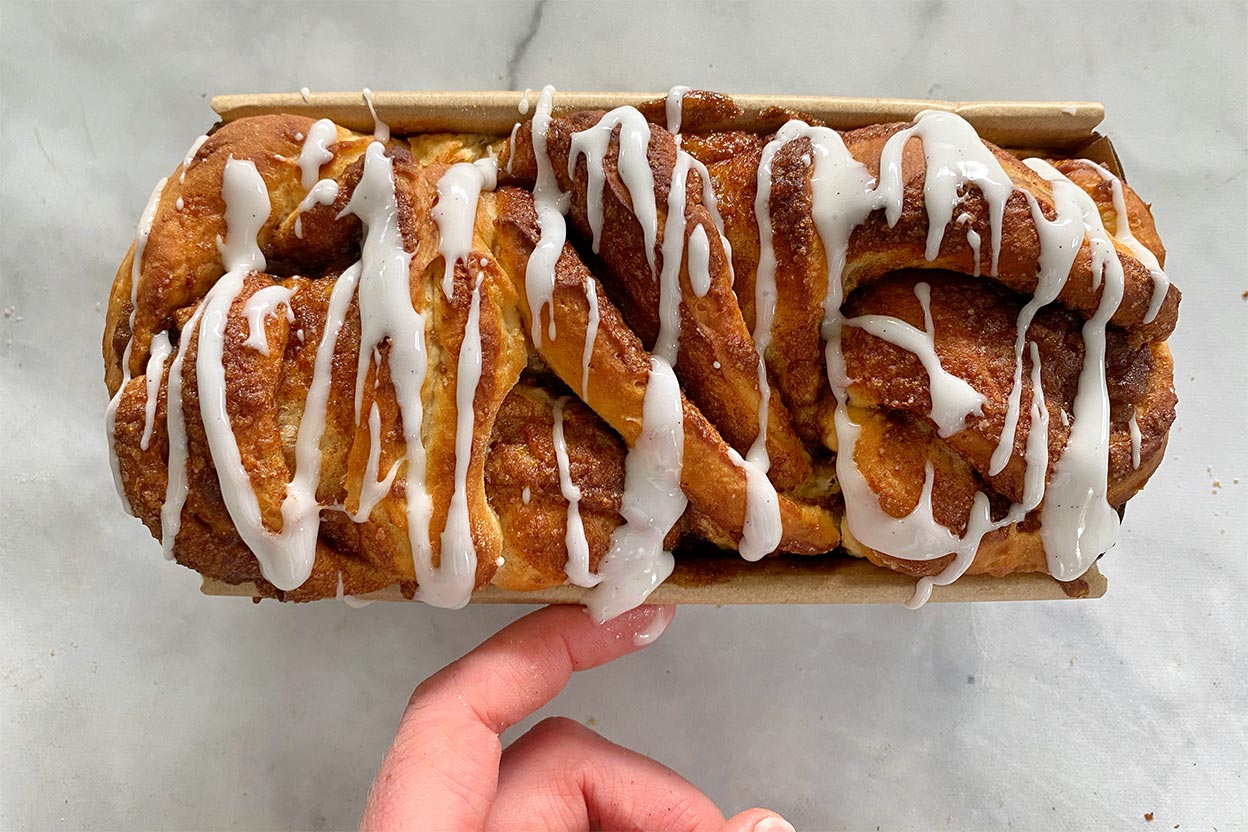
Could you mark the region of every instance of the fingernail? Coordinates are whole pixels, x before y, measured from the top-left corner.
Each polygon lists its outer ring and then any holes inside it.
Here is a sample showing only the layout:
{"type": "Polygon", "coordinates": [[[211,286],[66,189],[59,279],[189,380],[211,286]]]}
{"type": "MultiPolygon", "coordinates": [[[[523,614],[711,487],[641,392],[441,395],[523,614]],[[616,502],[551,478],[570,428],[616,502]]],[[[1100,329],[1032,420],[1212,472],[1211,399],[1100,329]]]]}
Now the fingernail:
{"type": "Polygon", "coordinates": [[[633,641],[636,646],[645,646],[658,639],[668,627],[675,614],[675,606],[660,606],[655,608],[654,616],[645,627],[634,635],[633,641]]]}
{"type": "Polygon", "coordinates": [[[753,828],[754,832],[795,832],[795,828],[786,820],[778,816],[772,816],[759,821],[753,828]]]}

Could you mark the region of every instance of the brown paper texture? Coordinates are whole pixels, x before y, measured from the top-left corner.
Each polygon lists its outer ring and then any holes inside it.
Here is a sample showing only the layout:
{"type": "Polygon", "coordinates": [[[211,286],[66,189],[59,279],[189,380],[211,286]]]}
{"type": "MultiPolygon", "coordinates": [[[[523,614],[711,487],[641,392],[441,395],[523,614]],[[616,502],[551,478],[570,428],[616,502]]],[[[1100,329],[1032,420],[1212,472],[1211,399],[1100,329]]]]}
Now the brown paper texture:
{"type": "MultiPolygon", "coordinates": [[[[1120,161],[1109,138],[1094,132],[1105,116],[1102,104],[1093,102],[956,102],[901,99],[800,96],[732,95],[745,112],[740,118],[704,129],[761,129],[760,112],[769,106],[795,110],[843,130],[879,123],[910,120],[922,109],[954,111],[971,122],[982,137],[1017,154],[1089,158],[1123,177],[1120,161]]],[[[727,552],[719,556],[680,557],[673,575],[650,596],[651,603],[726,605],[902,603],[912,597],[916,580],[850,556],[812,557],[782,556],[750,564],[727,552]]],[[[530,119],[538,95],[534,92],[375,92],[370,93],[379,118],[397,135],[428,132],[508,134],[516,122],[530,119]],[[517,107],[525,94],[529,104],[523,116],[517,107]]],[[[260,114],[287,113],[330,119],[359,133],[373,130],[373,119],[360,92],[317,92],[305,98],[298,92],[223,95],[212,98],[212,107],[225,122],[260,114]]],[[[1017,574],[999,578],[983,575],[966,575],[950,586],[933,588],[932,602],[1053,600],[1102,597],[1108,582],[1095,564],[1080,580],[1065,585],[1044,574],[1017,574]]],[[[611,109],[664,97],[666,93],[556,92],[555,110],[611,109]]],[[[489,587],[474,592],[472,603],[578,603],[586,589],[563,586],[528,593],[489,587]]],[[[255,597],[255,586],[204,579],[201,590],[206,595],[255,597]]],[[[359,598],[388,601],[405,600],[396,585],[359,598]]]]}

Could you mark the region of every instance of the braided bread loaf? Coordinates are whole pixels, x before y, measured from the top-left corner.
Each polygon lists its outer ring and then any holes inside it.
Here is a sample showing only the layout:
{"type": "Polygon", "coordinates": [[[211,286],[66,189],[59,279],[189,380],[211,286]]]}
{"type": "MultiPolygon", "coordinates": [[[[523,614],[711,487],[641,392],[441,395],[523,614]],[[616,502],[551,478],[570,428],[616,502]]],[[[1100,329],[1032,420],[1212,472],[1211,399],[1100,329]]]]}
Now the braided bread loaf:
{"type": "Polygon", "coordinates": [[[549,87],[532,118],[505,139],[469,135],[363,136],[329,122],[285,114],[238,119],[197,143],[175,174],[157,187],[113,286],[104,341],[110,437],[121,496],[175,559],[207,576],[292,601],[363,593],[398,583],[409,596],[454,608],[487,583],[518,590],[577,583],[600,619],[637,605],[672,571],[672,548],[698,539],[755,559],[777,552],[813,555],[843,550],[921,579],[914,603],[964,572],[1048,571],[1063,581],[1078,577],[1114,541],[1120,508],[1158,466],[1175,409],[1168,338],[1180,298],[1161,269],[1165,256],[1146,205],[1121,181],[1090,161],[1021,159],[983,142],[951,112],[843,133],[787,117],[772,136],[697,130],[735,111],[730,98],[702,92],[609,112],[552,113],[549,87]]]}

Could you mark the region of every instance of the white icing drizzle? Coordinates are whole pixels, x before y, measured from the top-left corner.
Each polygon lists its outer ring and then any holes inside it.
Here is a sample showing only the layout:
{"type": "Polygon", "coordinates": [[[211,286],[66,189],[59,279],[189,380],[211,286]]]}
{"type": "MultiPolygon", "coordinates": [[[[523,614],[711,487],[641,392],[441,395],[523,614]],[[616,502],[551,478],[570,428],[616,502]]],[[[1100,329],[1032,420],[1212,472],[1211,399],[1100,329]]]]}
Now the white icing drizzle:
{"type": "Polygon", "coordinates": [[[954,113],[928,110],[918,114],[913,125],[891,136],[881,154],[879,191],[883,199],[887,219],[891,227],[900,218],[904,185],[900,178],[902,154],[905,144],[914,135],[921,139],[927,167],[924,189],[924,197],[928,218],[928,234],[925,255],[928,261],[936,259],[947,226],[966,186],[973,184],[979,189],[988,205],[991,233],[991,275],[996,276],[1005,204],[1013,189],[1012,182],[993,153],[979,138],[970,124],[954,113]]]}
{"type": "Polygon", "coordinates": [[[265,318],[276,314],[279,306],[285,305],[287,320],[293,323],[295,319],[294,312],[290,305],[290,300],[297,290],[278,284],[258,290],[244,304],[243,313],[249,325],[249,334],[244,344],[265,356],[269,356],[269,350],[264,323],[265,318]]]}
{"type": "Polygon", "coordinates": [[[690,90],[688,86],[677,85],[672,87],[667,94],[665,104],[667,130],[675,135],[680,133],[683,114],[683,99],[690,90]]]}
{"type": "Polygon", "coordinates": [[[362,91],[362,96],[369,110],[374,122],[374,139],[378,142],[388,142],[390,138],[391,133],[389,125],[378,116],[373,99],[373,93],[369,88],[365,87],[362,91]]]}
{"type": "Polygon", "coordinates": [[[449,300],[453,294],[455,262],[461,262],[467,267],[473,241],[478,201],[482,190],[494,190],[497,180],[497,165],[492,159],[482,159],[472,163],[462,162],[450,166],[437,182],[438,199],[431,212],[439,230],[438,251],[445,261],[441,286],[444,296],[449,300]]]}
{"type": "MultiPolygon", "coordinates": [[[[475,418],[475,399],[482,371],[483,358],[480,331],[480,292],[485,273],[479,272],[471,295],[469,312],[465,325],[458,357],[456,381],[456,418],[454,486],[441,539],[441,561],[444,567],[449,563],[451,569],[472,567],[468,578],[474,582],[477,559],[467,498],[467,473],[471,458],[475,418]]],[[[467,588],[470,594],[472,587],[470,582],[467,588]]]]}
{"type": "Polygon", "coordinates": [[[763,149],[757,173],[755,212],[759,235],[759,255],[754,284],[755,324],[752,336],[758,358],[757,379],[760,395],[758,409],[758,432],[747,456],[764,470],[769,470],[770,460],[767,443],[770,390],[766,364],[766,353],[772,337],[772,325],[777,297],[776,280],[777,261],[774,250],[770,208],[770,197],[772,181],[772,162],[776,152],[795,137],[798,122],[790,121],[784,125],[774,138],[763,149]]]}
{"type": "Polygon", "coordinates": [[[989,474],[995,475],[1001,472],[1008,463],[1013,451],[1021,402],[1022,382],[1022,353],[1028,330],[1037,312],[1054,301],[1066,283],[1071,268],[1084,240],[1084,227],[1079,207],[1066,198],[1064,189],[1055,188],[1053,195],[1055,219],[1050,222],[1045,216],[1038,202],[1030,192],[1024,191],[1040,243],[1039,270],[1037,276],[1037,285],[1032,297],[1019,313],[1016,323],[1015,360],[1014,375],[1001,435],[990,459],[989,474]]]}
{"type": "Polygon", "coordinates": [[[531,499],[531,490],[529,486],[524,486],[522,490],[521,496],[523,504],[528,505],[531,499]]]}
{"type": "Polygon", "coordinates": [[[521,126],[521,122],[517,121],[513,125],[508,141],[508,157],[505,169],[508,174],[512,174],[516,153],[516,138],[518,131],[521,126]]]}
{"type": "Polygon", "coordinates": [[[125,389],[131,379],[130,362],[139,291],[142,260],[163,190],[168,180],[163,177],[154,188],[141,215],[134,240],[131,272],[129,329],[130,335],[124,348],[121,362],[123,378],[117,390],[106,408],[105,419],[111,468],[116,489],[126,511],[132,514],[132,507],[125,490],[116,453],[116,412],[125,389]]]}
{"type": "MultiPolygon", "coordinates": [[[[389,494],[398,471],[400,460],[394,461],[384,477],[380,477],[380,466],[381,444],[379,440],[381,427],[379,404],[375,400],[370,407],[368,424],[370,440],[369,451],[361,481],[358,503],[355,511],[345,511],[355,523],[362,523],[367,521],[376,505],[389,494]]],[[[374,362],[379,364],[379,359],[374,362]]]]}
{"type": "Polygon", "coordinates": [[[186,500],[189,486],[187,466],[188,448],[182,402],[183,370],[186,351],[195,333],[204,308],[202,304],[197,307],[181,332],[178,352],[170,367],[166,396],[167,404],[166,421],[169,445],[168,474],[165,496],[161,512],[161,533],[162,553],[167,560],[173,560],[173,546],[181,524],[181,512],[186,500]]]}
{"type": "Polygon", "coordinates": [[[567,557],[565,568],[568,583],[583,587],[593,587],[601,581],[601,577],[589,570],[589,547],[579,509],[581,491],[571,478],[569,457],[565,439],[563,413],[568,397],[562,397],[554,403],[552,437],[556,458],[561,492],[567,503],[565,542],[567,557]]]}
{"type": "Polygon", "coordinates": [[[811,142],[814,165],[811,181],[813,217],[823,246],[828,267],[828,280],[821,333],[830,346],[835,341],[836,351],[829,354],[829,374],[835,370],[838,378],[844,375],[839,348],[842,292],[841,277],[845,265],[850,233],[879,206],[879,198],[872,188],[875,183],[866,167],[849,155],[839,134],[832,129],[810,126],[799,120],[791,120],[782,127],[764,149],[759,167],[755,212],[760,238],[760,253],[755,286],[755,319],[754,340],[759,359],[759,433],[747,456],[761,465],[770,465],[766,447],[766,428],[770,394],[765,361],[766,352],[770,344],[777,294],[775,278],[777,265],[772,238],[770,203],[772,180],[772,160],[782,146],[799,138],[806,138],[811,142]]]}
{"type": "Polygon", "coordinates": [[[305,103],[310,103],[311,90],[305,86],[300,88],[300,93],[302,98],[305,103]]]}
{"type": "Polygon", "coordinates": [[[1142,437],[1140,428],[1137,419],[1137,412],[1133,406],[1128,423],[1132,455],[1132,465],[1134,471],[1139,469],[1141,458],[1141,447],[1142,437]]]}
{"type": "Polygon", "coordinates": [[[341,600],[348,606],[352,608],[363,608],[372,603],[372,601],[345,594],[342,575],[340,569],[337,574],[337,580],[336,599],[341,600]]]}
{"type": "Polygon", "coordinates": [[[935,347],[934,330],[930,308],[930,284],[920,282],[915,285],[914,292],[920,303],[924,316],[925,328],[920,330],[898,318],[882,315],[867,315],[844,320],[841,325],[860,328],[874,336],[911,352],[918,358],[928,373],[931,404],[930,418],[937,425],[939,437],[947,438],[960,431],[969,415],[981,415],[986,398],[963,379],[945,370],[942,366],[935,347]]]}
{"type": "MultiPolygon", "coordinates": [[[[604,621],[640,604],[673,571],[674,557],[662,547],[664,539],[683,513],[688,501],[681,488],[684,443],[682,398],[674,367],[677,360],[680,323],[680,269],[683,258],[685,219],[685,187],[690,157],[681,151],[677,158],[668,199],[663,248],[663,268],[659,275],[659,332],[652,352],[651,366],[643,402],[643,426],[625,460],[626,477],[621,512],[625,522],[612,533],[611,548],[600,563],[600,584],[584,597],[585,604],[598,621],[604,621]]],[[[615,126],[620,126],[618,170],[629,191],[633,210],[642,226],[651,272],[655,276],[654,248],[657,236],[657,201],[648,156],[650,126],[635,108],[621,107],[606,114],[595,127],[573,135],[569,163],[570,175],[574,175],[576,155],[585,154],[587,167],[587,211],[597,244],[601,226],[605,158],[615,126]]]]}
{"type": "Polygon", "coordinates": [[[588,401],[588,389],[592,356],[600,322],[600,317],[596,284],[595,280],[591,278],[585,281],[585,289],[588,308],[584,344],[582,354],[582,373],[581,392],[582,398],[588,401]]]}
{"type": "MultiPolygon", "coordinates": [[[[966,240],[973,253],[973,270],[972,275],[978,277],[981,273],[981,237],[973,226],[968,225],[966,231],[966,240]]],[[[964,212],[955,220],[955,224],[960,225],[971,222],[973,218],[970,214],[964,212]]]]}
{"type": "MultiPolygon", "coordinates": [[[[644,399],[642,431],[626,458],[626,479],[622,512],[626,522],[612,533],[612,547],[600,565],[602,582],[585,600],[592,613],[601,621],[640,604],[672,570],[672,554],[663,550],[663,539],[681,516],[687,501],[680,487],[683,458],[683,405],[674,370],[679,352],[681,290],[680,273],[684,261],[688,176],[696,160],[678,148],[667,199],[659,283],[659,331],[652,351],[651,366],[644,399]]],[[[657,200],[648,155],[650,128],[638,111],[624,106],[605,115],[596,126],[573,135],[568,176],[574,175],[576,156],[585,155],[587,171],[587,211],[596,244],[601,233],[604,163],[614,129],[620,127],[617,169],[628,188],[633,210],[642,228],[648,254],[652,256],[657,235],[657,200]]],[[[741,545],[742,555],[753,560],[777,548],[781,531],[778,498],[762,467],[733,453],[735,462],[746,472],[746,507],[741,545]]],[[[704,189],[710,178],[703,176],[704,189]]]]}
{"type": "MultiPolygon", "coordinates": [[[[662,267],[659,276],[659,331],[651,354],[662,357],[673,367],[677,364],[681,323],[681,300],[680,271],[684,258],[686,219],[686,188],[691,156],[682,150],[678,150],[671,177],[662,245],[662,267]]],[[[652,190],[649,200],[652,205],[656,200],[652,190]]],[[[649,175],[649,158],[644,161],[649,175]]],[[[636,204],[639,200],[634,197],[632,201],[636,204]]]]}
{"type": "Polygon", "coordinates": [[[1079,577],[1115,542],[1120,522],[1117,512],[1107,503],[1108,477],[1109,400],[1106,373],[1106,325],[1120,304],[1124,288],[1124,270],[1112,240],[1101,221],[1098,208],[1090,196],[1048,164],[1038,159],[1029,159],[1024,162],[1053,185],[1055,203],[1069,201],[1080,208],[1091,255],[1094,283],[1101,279],[1104,284],[1098,309],[1082,328],[1085,351],[1073,408],[1073,422],[1065,451],[1055,465],[1042,515],[1041,533],[1051,575],[1065,582],[1079,577]]]}
{"type": "MultiPolygon", "coordinates": [[[[354,278],[345,272],[334,287],[325,337],[317,353],[316,367],[296,440],[296,468],[281,505],[282,530],[276,534],[265,527],[257,499],[231,426],[226,402],[227,390],[223,363],[224,335],[229,311],[249,272],[264,270],[266,263],[257,243],[257,234],[268,218],[271,206],[266,186],[252,162],[228,159],[222,181],[222,195],[226,205],[227,236],[220,248],[227,273],[214,284],[201,305],[203,318],[198,331],[197,378],[202,420],[224,501],[240,536],[256,556],[264,576],[279,589],[290,590],[302,584],[311,573],[319,529],[319,506],[315,497],[321,459],[319,443],[324,426],[330,364],[341,316],[346,313],[337,300],[354,286],[354,278]]],[[[173,535],[166,534],[168,547],[172,545],[173,535]]]]}
{"type": "MultiPolygon", "coordinates": [[[[213,286],[203,301],[203,317],[198,330],[197,381],[203,424],[224,501],[238,533],[257,558],[263,576],[279,589],[290,590],[302,584],[311,573],[319,528],[319,509],[315,496],[316,478],[308,476],[308,465],[297,464],[295,477],[289,484],[281,508],[283,524],[279,534],[265,528],[258,500],[233,432],[227,406],[227,390],[223,356],[227,317],[248,273],[265,269],[266,263],[256,238],[272,210],[267,189],[253,162],[228,159],[222,180],[227,236],[219,246],[227,272],[213,286]]],[[[310,425],[300,424],[300,438],[310,425]]],[[[315,466],[319,470],[319,440],[315,466]]]]}
{"type": "Polygon", "coordinates": [[[684,452],[683,415],[679,383],[673,369],[662,357],[652,355],[650,371],[644,398],[642,428],[625,460],[626,475],[621,510],[625,523],[613,531],[610,549],[599,565],[600,584],[585,595],[583,600],[595,620],[602,622],[639,605],[670,575],[674,566],[673,554],[663,548],[664,537],[684,513],[687,500],[680,486],[684,452]]]}
{"type": "Polygon", "coordinates": [[[187,152],[184,157],[179,175],[179,185],[184,184],[187,171],[193,162],[199,150],[208,139],[208,135],[200,135],[195,140],[187,152]]]}
{"type": "Polygon", "coordinates": [[[565,215],[570,205],[570,195],[561,190],[549,159],[546,134],[551,121],[554,87],[547,84],[540,93],[531,123],[531,134],[537,170],[533,196],[539,231],[539,239],[526,264],[525,278],[526,296],[532,317],[531,336],[534,344],[540,346],[542,341],[541,322],[543,308],[549,307],[548,337],[553,342],[557,336],[552,299],[555,283],[555,269],[566,240],[565,215]]]}
{"type": "MultiPolygon", "coordinates": [[[[305,190],[312,190],[318,179],[320,168],[334,158],[334,154],[328,147],[337,142],[338,137],[336,124],[329,119],[320,119],[312,124],[302,144],[297,164],[301,170],[301,184],[305,190]]],[[[300,211],[306,210],[301,204],[300,211]]]]}
{"type": "Polygon", "coordinates": [[[519,114],[524,115],[528,113],[530,108],[529,96],[530,96],[533,90],[526,88],[521,97],[517,107],[519,114]]]}
{"type": "Polygon", "coordinates": [[[711,287],[710,262],[710,248],[705,229],[699,223],[691,233],[688,242],[688,271],[692,290],[697,297],[705,297],[711,287]]]}
{"type": "Polygon", "coordinates": [[[145,372],[145,422],[140,444],[141,451],[148,450],[153,429],[160,385],[163,378],[164,366],[172,350],[168,333],[162,331],[152,338],[145,372]]]}
{"type": "Polygon", "coordinates": [[[175,209],[179,211],[183,210],[185,205],[184,200],[182,196],[178,196],[175,201],[175,209]]]}
{"type": "Polygon", "coordinates": [[[323,179],[316,182],[301,201],[296,210],[296,217],[294,225],[296,238],[303,239],[302,214],[316,205],[328,206],[333,204],[337,197],[339,188],[337,182],[331,179],[323,179]]]}
{"type": "Polygon", "coordinates": [[[748,561],[756,561],[777,549],[781,542],[783,532],[778,495],[763,469],[759,466],[742,457],[735,449],[728,447],[728,455],[734,465],[743,471],[746,477],[746,506],[741,537],[738,542],[738,551],[742,558],[748,561]]]}
{"type": "Polygon", "coordinates": [[[1104,180],[1111,184],[1112,198],[1116,214],[1116,224],[1113,236],[1131,251],[1135,258],[1147,268],[1154,285],[1153,293],[1143,323],[1151,323],[1156,317],[1166,297],[1170,284],[1169,278],[1162,269],[1156,256],[1135,237],[1130,227],[1129,216],[1126,206],[1123,184],[1119,178],[1102,166],[1088,160],[1083,160],[1094,168],[1104,180]]]}
{"type": "MultiPolygon", "coordinates": [[[[470,600],[476,573],[476,555],[472,547],[443,547],[439,566],[434,567],[430,531],[432,504],[426,485],[426,455],[421,436],[423,412],[421,393],[427,370],[425,315],[412,307],[410,283],[410,253],[406,252],[397,222],[398,207],[392,165],[379,141],[368,145],[361,179],[344,212],[357,215],[365,227],[361,264],[362,272],[358,294],[361,325],[360,353],[356,383],[356,412],[358,420],[371,355],[388,338],[390,373],[403,427],[406,465],[406,512],[408,537],[418,584],[416,598],[437,607],[460,608],[470,600]]],[[[376,431],[370,431],[370,442],[380,442],[376,431]]]]}
{"type": "Polygon", "coordinates": [[[632,107],[625,106],[609,111],[594,126],[572,135],[568,159],[568,177],[574,177],[578,157],[585,156],[587,175],[586,201],[587,217],[592,233],[592,248],[595,253],[599,251],[603,214],[603,192],[606,176],[604,164],[615,129],[619,127],[617,166],[620,177],[628,190],[633,213],[642,229],[645,251],[652,275],[656,275],[656,245],[658,229],[657,210],[653,177],[648,157],[651,133],[649,124],[639,111],[632,107]]]}
{"type": "MultiPolygon", "coordinates": [[[[890,224],[899,220],[903,190],[900,165],[903,144],[914,134],[922,138],[928,167],[924,190],[929,220],[927,258],[935,259],[960,192],[969,183],[979,187],[989,207],[994,274],[999,251],[1003,208],[1014,187],[992,154],[967,124],[955,115],[928,111],[919,115],[914,125],[892,136],[882,152],[880,183],[873,182],[866,168],[851,157],[837,132],[795,121],[785,125],[764,152],[764,164],[760,166],[756,210],[760,231],[760,282],[756,304],[764,306],[761,317],[774,307],[775,260],[770,238],[771,157],[786,142],[804,136],[812,143],[812,212],[829,267],[822,330],[829,381],[838,405],[834,418],[838,444],[837,473],[846,504],[846,522],[852,536],[865,546],[905,559],[928,560],[954,553],[954,561],[938,575],[920,580],[909,606],[925,603],[933,586],[952,582],[969,568],[984,534],[1020,520],[1044,498],[1048,423],[1041,384],[1038,348],[1032,343],[1033,379],[1032,428],[1028,435],[1023,499],[995,523],[991,520],[987,496],[977,492],[965,534],[959,537],[934,519],[931,502],[935,473],[930,463],[918,504],[905,518],[895,518],[885,512],[853,459],[860,427],[849,414],[847,399],[848,379],[840,344],[842,326],[851,324],[842,317],[843,278],[850,233],[874,211],[883,208],[890,224]]],[[[892,328],[922,353],[933,346],[930,315],[925,306],[926,332],[892,328]]],[[[960,425],[956,410],[970,406],[969,387],[955,390],[944,427],[951,430],[960,425]]],[[[934,414],[944,396],[939,380],[932,383],[934,414]]],[[[944,373],[929,354],[928,374],[938,380],[944,373]]],[[[1042,269],[1054,273],[1056,256],[1050,254],[1042,269]]]]}
{"type": "MultiPolygon", "coordinates": [[[[380,369],[382,344],[390,338],[390,373],[403,425],[405,448],[408,535],[420,585],[425,589],[423,573],[432,573],[432,551],[429,528],[432,506],[425,484],[425,452],[420,434],[423,415],[421,392],[427,369],[424,315],[412,306],[410,288],[410,254],[405,250],[397,221],[397,202],[392,164],[379,141],[368,145],[362,176],[342,214],[354,213],[366,227],[361,250],[361,273],[358,292],[361,332],[356,378],[355,415],[360,419],[365,381],[371,368],[380,369]]],[[[378,496],[374,469],[362,482],[359,511],[352,518],[359,522],[366,518],[378,496]]],[[[380,457],[380,418],[374,421],[371,407],[369,417],[370,460],[375,452],[380,457]]],[[[383,494],[388,494],[391,479],[388,475],[383,494]]]]}

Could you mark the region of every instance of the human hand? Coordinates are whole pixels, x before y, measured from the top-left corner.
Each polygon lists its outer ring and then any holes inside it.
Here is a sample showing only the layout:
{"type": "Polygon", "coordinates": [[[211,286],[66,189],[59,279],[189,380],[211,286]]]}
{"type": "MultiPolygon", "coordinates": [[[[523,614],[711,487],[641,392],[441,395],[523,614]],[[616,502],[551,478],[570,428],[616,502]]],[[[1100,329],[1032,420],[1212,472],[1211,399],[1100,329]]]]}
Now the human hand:
{"type": "Polygon", "coordinates": [[[572,719],[546,718],[503,751],[499,735],[556,697],[574,672],[596,667],[653,643],[673,619],[675,606],[642,606],[598,626],[580,606],[550,606],[519,619],[463,657],[424,681],[414,692],[369,795],[361,830],[589,830],[720,830],[724,832],[792,832],[793,827],[773,812],[753,808],[728,820],[699,789],[660,763],[610,742],[572,719]]]}

